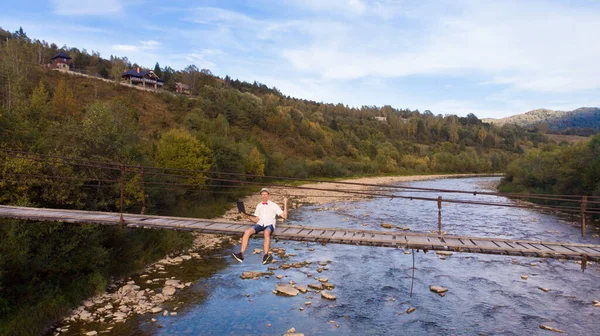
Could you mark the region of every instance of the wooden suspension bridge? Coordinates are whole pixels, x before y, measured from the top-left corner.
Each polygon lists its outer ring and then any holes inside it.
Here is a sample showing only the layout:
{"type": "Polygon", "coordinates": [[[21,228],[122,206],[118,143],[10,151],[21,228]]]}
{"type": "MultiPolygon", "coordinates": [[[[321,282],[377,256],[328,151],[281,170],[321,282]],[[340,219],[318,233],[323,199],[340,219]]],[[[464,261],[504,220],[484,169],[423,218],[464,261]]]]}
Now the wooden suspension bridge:
{"type": "MultiPolygon", "coordinates": [[[[323,228],[308,226],[278,225],[273,237],[274,239],[346,244],[412,249],[490,254],[591,261],[600,261],[600,245],[562,242],[550,242],[523,240],[417,233],[401,231],[388,231],[360,230],[340,228],[323,228]]],[[[233,235],[240,235],[252,224],[239,222],[177,217],[156,216],[73,210],[63,210],[0,205],[0,218],[6,218],[39,221],[54,221],[70,223],[82,223],[112,225],[120,225],[136,228],[153,228],[182,230],[233,235]]]]}

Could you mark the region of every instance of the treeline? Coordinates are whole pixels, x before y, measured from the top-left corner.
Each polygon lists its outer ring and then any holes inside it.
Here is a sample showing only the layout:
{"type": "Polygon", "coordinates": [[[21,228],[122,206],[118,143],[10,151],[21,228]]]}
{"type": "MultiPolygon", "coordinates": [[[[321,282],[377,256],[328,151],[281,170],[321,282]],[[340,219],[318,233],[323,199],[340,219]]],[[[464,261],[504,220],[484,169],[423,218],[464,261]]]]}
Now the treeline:
{"type": "Polygon", "coordinates": [[[600,135],[596,135],[588,142],[584,142],[571,145],[546,145],[539,149],[528,151],[525,155],[509,164],[506,170],[506,174],[499,187],[501,191],[508,192],[570,195],[589,195],[600,196],[600,135]]]}
{"type": "MultiPolygon", "coordinates": [[[[183,176],[143,175],[138,171],[120,171],[76,164],[78,159],[123,164],[242,174],[305,177],[337,177],[380,174],[465,173],[500,172],[525,151],[546,143],[547,139],[540,133],[509,125],[497,127],[482,122],[475,116],[435,115],[429,111],[367,106],[357,108],[291,98],[263,84],[215,77],[209,72],[190,67],[183,71],[159,69],[163,78],[181,79],[193,85],[194,98],[165,93],[155,94],[89,78],[49,70],[43,67],[50,57],[63,48],[70,53],[77,68],[116,80],[129,64],[122,59],[104,59],[97,53],[88,54],[30,38],[21,30],[13,33],[0,31],[0,204],[112,211],[119,211],[120,185],[114,181],[124,179],[124,212],[140,212],[143,203],[147,214],[209,217],[224,213],[231,201],[248,192],[241,184],[222,181],[206,181],[202,172],[183,176]],[[21,157],[10,151],[33,152],[69,160],[34,160],[21,157]]],[[[36,334],[79,300],[102,287],[112,275],[131,272],[164,253],[189,245],[190,235],[156,231],[151,233],[74,225],[9,222],[0,226],[0,334],[36,334]]]]}

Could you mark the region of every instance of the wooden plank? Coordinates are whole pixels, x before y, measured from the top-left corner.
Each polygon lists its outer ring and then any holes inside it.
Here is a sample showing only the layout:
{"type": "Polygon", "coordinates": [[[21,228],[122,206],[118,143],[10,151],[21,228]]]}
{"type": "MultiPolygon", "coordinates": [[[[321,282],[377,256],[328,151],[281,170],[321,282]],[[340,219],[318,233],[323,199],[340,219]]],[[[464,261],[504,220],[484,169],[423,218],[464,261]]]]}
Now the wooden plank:
{"type": "Polygon", "coordinates": [[[473,239],[472,241],[479,247],[483,249],[487,249],[492,250],[500,248],[497,245],[490,241],[482,241],[473,239]]]}

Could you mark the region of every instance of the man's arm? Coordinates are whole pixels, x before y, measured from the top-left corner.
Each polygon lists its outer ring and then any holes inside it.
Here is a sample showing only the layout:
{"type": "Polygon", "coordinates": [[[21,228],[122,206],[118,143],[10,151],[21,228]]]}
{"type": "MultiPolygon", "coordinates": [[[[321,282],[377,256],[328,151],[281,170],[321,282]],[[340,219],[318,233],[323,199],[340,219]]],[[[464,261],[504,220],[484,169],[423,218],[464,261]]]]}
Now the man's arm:
{"type": "Polygon", "coordinates": [[[245,216],[253,222],[255,223],[259,223],[257,222],[261,219],[259,217],[250,215],[246,213],[244,213],[245,216]]]}
{"type": "Polygon", "coordinates": [[[287,214],[288,216],[287,209],[287,197],[284,197],[284,209],[281,215],[280,216],[285,219],[287,219],[287,214]]]}

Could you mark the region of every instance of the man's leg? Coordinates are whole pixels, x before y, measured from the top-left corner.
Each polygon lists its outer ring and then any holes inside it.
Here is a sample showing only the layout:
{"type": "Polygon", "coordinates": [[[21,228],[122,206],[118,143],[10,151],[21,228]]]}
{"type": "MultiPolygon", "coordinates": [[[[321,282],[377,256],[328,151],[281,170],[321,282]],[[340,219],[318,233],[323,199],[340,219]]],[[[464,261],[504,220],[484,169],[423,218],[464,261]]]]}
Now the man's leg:
{"type": "Polygon", "coordinates": [[[248,245],[249,239],[256,231],[251,227],[246,230],[245,231],[242,238],[241,253],[243,254],[245,251],[248,245]]]}
{"type": "Polygon", "coordinates": [[[267,255],[269,251],[270,247],[270,240],[271,230],[268,228],[264,230],[264,254],[267,255]]]}
{"type": "Polygon", "coordinates": [[[267,264],[271,262],[273,259],[271,254],[269,254],[270,244],[270,239],[272,232],[272,226],[268,226],[264,231],[264,251],[263,264],[267,264]]]}

